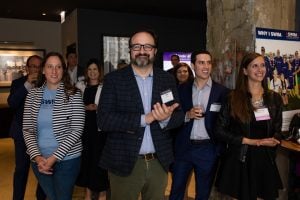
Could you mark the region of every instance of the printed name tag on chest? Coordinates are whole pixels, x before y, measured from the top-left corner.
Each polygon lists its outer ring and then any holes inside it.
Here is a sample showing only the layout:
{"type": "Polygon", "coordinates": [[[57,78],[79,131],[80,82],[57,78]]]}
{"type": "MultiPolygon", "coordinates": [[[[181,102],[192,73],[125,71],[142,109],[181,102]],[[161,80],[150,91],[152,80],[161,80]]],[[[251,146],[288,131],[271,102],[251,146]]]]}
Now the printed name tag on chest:
{"type": "Polygon", "coordinates": [[[254,111],[254,112],[256,120],[257,121],[268,120],[270,119],[270,115],[268,109],[266,108],[260,108],[254,111]]]}
{"type": "Polygon", "coordinates": [[[221,104],[217,103],[213,103],[212,105],[211,103],[210,110],[212,112],[219,112],[221,108],[221,104]]]}
{"type": "Polygon", "coordinates": [[[171,90],[169,88],[168,90],[161,92],[161,95],[162,103],[167,103],[174,100],[173,94],[171,90]]]}

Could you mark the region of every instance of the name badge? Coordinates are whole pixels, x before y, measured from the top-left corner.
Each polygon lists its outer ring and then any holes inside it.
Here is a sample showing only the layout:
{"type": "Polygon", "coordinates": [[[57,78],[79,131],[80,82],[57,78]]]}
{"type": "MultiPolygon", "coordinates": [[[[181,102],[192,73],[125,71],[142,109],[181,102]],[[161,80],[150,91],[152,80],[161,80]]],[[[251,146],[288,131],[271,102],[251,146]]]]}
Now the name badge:
{"type": "Polygon", "coordinates": [[[257,121],[268,120],[270,119],[270,115],[268,109],[266,108],[260,108],[254,111],[254,112],[256,120],[257,121]]]}
{"type": "Polygon", "coordinates": [[[212,112],[219,112],[221,108],[221,104],[217,103],[213,103],[212,105],[211,103],[210,110],[212,112]]]}
{"type": "Polygon", "coordinates": [[[161,95],[162,103],[164,103],[164,104],[174,100],[173,94],[171,90],[169,88],[168,90],[161,92],[161,95]]]}

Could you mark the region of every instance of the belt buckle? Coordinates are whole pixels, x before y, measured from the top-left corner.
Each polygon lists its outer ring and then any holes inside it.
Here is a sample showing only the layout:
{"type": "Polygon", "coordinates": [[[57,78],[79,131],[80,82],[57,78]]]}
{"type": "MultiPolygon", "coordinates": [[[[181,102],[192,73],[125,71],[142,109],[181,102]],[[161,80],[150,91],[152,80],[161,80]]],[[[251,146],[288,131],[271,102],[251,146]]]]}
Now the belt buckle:
{"type": "Polygon", "coordinates": [[[144,157],[145,161],[150,161],[154,159],[155,159],[155,157],[153,153],[147,153],[149,154],[145,154],[144,157]]]}

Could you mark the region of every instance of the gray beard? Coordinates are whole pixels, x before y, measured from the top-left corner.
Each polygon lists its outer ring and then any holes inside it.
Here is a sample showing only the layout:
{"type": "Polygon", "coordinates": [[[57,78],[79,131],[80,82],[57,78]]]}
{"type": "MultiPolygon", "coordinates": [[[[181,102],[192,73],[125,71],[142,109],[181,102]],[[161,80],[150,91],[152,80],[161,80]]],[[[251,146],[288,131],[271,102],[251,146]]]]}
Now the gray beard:
{"type": "Polygon", "coordinates": [[[139,58],[139,57],[135,59],[132,59],[131,63],[135,65],[140,68],[143,68],[148,66],[149,65],[154,63],[154,58],[150,59],[149,58],[145,59],[146,58],[139,58]]]}
{"type": "Polygon", "coordinates": [[[133,64],[140,68],[143,68],[149,65],[150,64],[149,60],[141,60],[137,59],[139,60],[135,60],[134,59],[133,64]]]}

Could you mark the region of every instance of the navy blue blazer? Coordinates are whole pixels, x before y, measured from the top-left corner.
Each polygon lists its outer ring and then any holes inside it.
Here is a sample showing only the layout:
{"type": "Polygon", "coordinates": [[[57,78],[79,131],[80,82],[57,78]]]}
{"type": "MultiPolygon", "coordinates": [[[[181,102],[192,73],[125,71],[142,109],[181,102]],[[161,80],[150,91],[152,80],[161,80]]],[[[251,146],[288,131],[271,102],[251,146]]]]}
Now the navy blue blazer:
{"type": "Polygon", "coordinates": [[[28,92],[24,85],[27,79],[27,76],[25,76],[17,79],[12,82],[11,86],[10,93],[7,100],[8,103],[10,108],[12,109],[14,114],[13,119],[11,124],[10,133],[11,137],[17,140],[24,140],[23,137],[22,127],[23,119],[23,113],[24,109],[25,99],[28,93],[28,92]]]}
{"type": "MultiPolygon", "coordinates": [[[[215,123],[219,112],[210,111],[211,105],[214,104],[219,104],[223,105],[226,99],[229,89],[220,84],[219,84],[212,80],[212,86],[205,114],[205,127],[211,140],[217,145],[215,138],[214,129],[215,123]]],[[[175,143],[175,156],[184,156],[186,151],[191,144],[190,140],[190,136],[193,125],[194,120],[192,118],[190,121],[184,124],[177,135],[175,143]]],[[[179,96],[182,108],[185,114],[189,110],[193,107],[192,90],[194,81],[191,82],[185,83],[178,86],[179,96]]]]}
{"type": "MultiPolygon", "coordinates": [[[[105,76],[97,113],[98,120],[98,125],[101,130],[107,132],[107,138],[99,165],[117,175],[126,176],[130,174],[138,158],[139,151],[142,143],[145,127],[141,127],[141,116],[144,112],[142,100],[136,80],[131,66],[126,67],[112,72],[105,76]]],[[[157,121],[151,123],[150,128],[153,141],[157,156],[163,168],[167,171],[171,162],[173,162],[173,156],[172,139],[169,130],[180,126],[184,120],[184,114],[179,106],[173,113],[166,127],[162,129],[157,121]]],[[[152,105],[158,102],[162,102],[161,97],[161,93],[169,89],[173,92],[174,102],[179,103],[177,88],[174,78],[168,73],[158,68],[153,68],[152,105]]]]}

